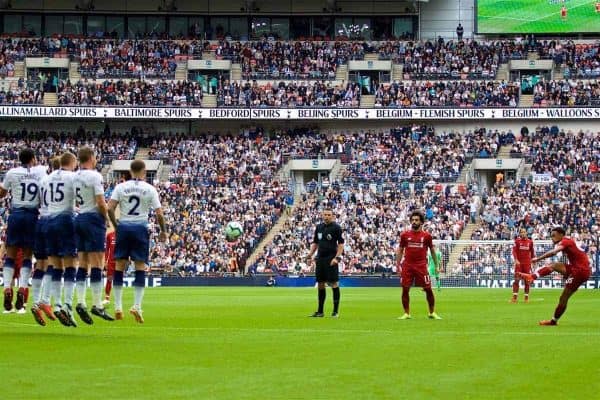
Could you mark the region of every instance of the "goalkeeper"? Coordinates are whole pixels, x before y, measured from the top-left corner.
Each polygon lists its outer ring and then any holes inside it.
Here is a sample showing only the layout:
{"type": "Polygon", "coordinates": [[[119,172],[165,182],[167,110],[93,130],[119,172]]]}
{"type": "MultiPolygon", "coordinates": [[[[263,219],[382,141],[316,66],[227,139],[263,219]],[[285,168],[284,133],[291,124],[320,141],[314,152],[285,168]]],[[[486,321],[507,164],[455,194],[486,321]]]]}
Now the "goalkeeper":
{"type": "MultiPolygon", "coordinates": [[[[428,252],[427,259],[428,267],[428,271],[430,276],[435,278],[436,282],[437,290],[441,292],[441,281],[439,275],[439,269],[437,272],[435,266],[436,264],[432,256],[432,252],[428,252]]],[[[437,265],[441,266],[441,252],[436,248],[434,253],[437,260],[437,265]]]]}

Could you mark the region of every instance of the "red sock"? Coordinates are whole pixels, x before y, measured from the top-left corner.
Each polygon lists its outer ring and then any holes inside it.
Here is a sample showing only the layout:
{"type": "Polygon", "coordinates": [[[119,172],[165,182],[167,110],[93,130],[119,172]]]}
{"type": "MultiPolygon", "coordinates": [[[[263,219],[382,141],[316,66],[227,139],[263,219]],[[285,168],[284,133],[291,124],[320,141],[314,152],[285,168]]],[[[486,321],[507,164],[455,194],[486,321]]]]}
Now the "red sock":
{"type": "Polygon", "coordinates": [[[515,281],[513,281],[512,287],[513,291],[513,295],[516,296],[518,294],[519,288],[519,283],[516,279],[515,281]]]}
{"type": "Polygon", "coordinates": [[[403,287],[402,290],[402,303],[405,313],[408,314],[410,313],[409,308],[409,292],[410,288],[406,287],[403,287]]]}
{"type": "Polygon", "coordinates": [[[530,285],[529,283],[525,283],[524,288],[525,296],[528,296],[530,289],[530,285]]]}
{"type": "Polygon", "coordinates": [[[538,277],[538,278],[544,276],[548,275],[553,272],[553,268],[549,266],[546,266],[539,269],[538,269],[534,275],[538,277]]]}
{"type": "Polygon", "coordinates": [[[106,297],[110,297],[110,295],[112,287],[112,279],[107,279],[105,289],[105,293],[106,297]]]}
{"type": "Polygon", "coordinates": [[[29,293],[29,288],[27,287],[28,288],[24,288],[24,303],[28,303],[29,293]]]}

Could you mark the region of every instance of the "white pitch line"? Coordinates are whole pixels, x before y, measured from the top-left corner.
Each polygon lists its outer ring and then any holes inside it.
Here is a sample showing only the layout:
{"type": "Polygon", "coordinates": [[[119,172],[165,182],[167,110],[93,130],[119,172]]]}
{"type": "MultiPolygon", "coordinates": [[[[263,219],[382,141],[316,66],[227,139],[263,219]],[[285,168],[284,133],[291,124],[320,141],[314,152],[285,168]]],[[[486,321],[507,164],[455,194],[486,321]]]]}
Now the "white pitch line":
{"type": "MultiPolygon", "coordinates": [[[[239,328],[217,327],[176,327],[154,326],[143,325],[143,327],[133,326],[116,326],[116,324],[107,325],[110,329],[127,330],[158,330],[163,331],[167,330],[174,331],[220,331],[266,333],[313,333],[336,334],[398,334],[402,332],[398,330],[382,329],[324,329],[302,328],[297,329],[291,328],[239,328]]],[[[477,330],[471,331],[466,330],[454,331],[431,331],[427,334],[442,336],[475,335],[482,336],[498,335],[498,334],[515,336],[524,335],[534,335],[547,334],[567,336],[582,336],[587,337],[596,336],[600,336],[600,331],[578,332],[556,332],[561,328],[544,328],[536,326],[532,321],[532,327],[530,331],[512,332],[484,331],[477,330]]],[[[1,325],[39,326],[36,324],[30,324],[7,321],[0,323],[1,325]]],[[[410,322],[398,322],[399,329],[406,324],[412,323],[410,322]]],[[[431,321],[432,324],[443,324],[443,322],[439,322],[431,321]]]]}

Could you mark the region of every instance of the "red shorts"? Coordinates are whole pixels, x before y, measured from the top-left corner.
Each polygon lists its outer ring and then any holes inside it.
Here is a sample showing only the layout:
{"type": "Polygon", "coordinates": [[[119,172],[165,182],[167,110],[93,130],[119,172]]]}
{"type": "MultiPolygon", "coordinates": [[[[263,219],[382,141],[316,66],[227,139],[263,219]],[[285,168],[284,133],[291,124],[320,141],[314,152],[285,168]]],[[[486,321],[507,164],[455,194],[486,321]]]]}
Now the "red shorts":
{"type": "Polygon", "coordinates": [[[579,286],[587,281],[591,275],[591,270],[589,266],[585,267],[581,267],[577,265],[566,264],[565,288],[569,288],[573,291],[577,290],[579,286]]]}
{"type": "Polygon", "coordinates": [[[561,10],[561,17],[565,17],[567,16],[567,12],[563,10],[561,10]]]}
{"type": "Polygon", "coordinates": [[[429,273],[426,264],[420,267],[410,266],[409,267],[405,266],[402,268],[401,275],[401,287],[410,287],[414,281],[414,285],[424,288],[431,288],[431,281],[429,273]]]}
{"type": "Polygon", "coordinates": [[[515,265],[515,276],[517,276],[517,273],[521,273],[530,274],[531,272],[531,264],[524,264],[522,263],[518,265],[515,265]]]}

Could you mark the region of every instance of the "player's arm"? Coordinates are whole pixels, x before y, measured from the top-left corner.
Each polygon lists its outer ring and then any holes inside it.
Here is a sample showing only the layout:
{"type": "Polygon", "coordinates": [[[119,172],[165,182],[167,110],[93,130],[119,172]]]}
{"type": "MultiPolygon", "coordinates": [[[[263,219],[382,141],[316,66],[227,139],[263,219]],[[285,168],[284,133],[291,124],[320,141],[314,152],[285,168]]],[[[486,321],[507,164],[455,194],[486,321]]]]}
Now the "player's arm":
{"type": "Polygon", "coordinates": [[[317,229],[315,229],[313,240],[308,254],[307,257],[309,261],[312,260],[312,259],[314,255],[317,250],[318,246],[318,242],[317,229]]]}
{"type": "Polygon", "coordinates": [[[152,203],[151,205],[155,212],[156,218],[160,228],[159,239],[161,242],[165,242],[167,239],[167,233],[166,226],[163,209],[159,198],[158,192],[154,189],[153,192],[152,203]]]}
{"type": "Polygon", "coordinates": [[[432,241],[430,241],[429,248],[430,253],[433,260],[434,265],[435,269],[435,275],[439,275],[439,271],[440,261],[436,252],[435,246],[432,241]]]}
{"type": "Polygon", "coordinates": [[[110,221],[114,228],[116,229],[118,224],[115,213],[116,208],[118,204],[116,200],[111,198],[111,199],[108,204],[108,208],[107,213],[110,221]]]}
{"type": "Polygon", "coordinates": [[[515,266],[520,264],[519,258],[518,260],[518,255],[517,246],[516,241],[512,249],[512,254],[515,266]]]}
{"type": "Polygon", "coordinates": [[[106,201],[104,195],[104,186],[101,177],[95,182],[94,188],[95,200],[98,210],[103,217],[107,223],[109,219],[107,213],[107,206],[106,201]]]}
{"type": "Polygon", "coordinates": [[[532,259],[536,257],[535,253],[535,249],[533,241],[531,241],[531,249],[530,247],[531,257],[532,259]]]}
{"type": "Polygon", "coordinates": [[[549,258],[563,251],[566,248],[562,245],[557,245],[554,249],[547,252],[537,257],[531,259],[532,263],[535,263],[544,259],[549,258]]]}
{"type": "Polygon", "coordinates": [[[10,189],[11,180],[11,176],[10,172],[8,172],[5,177],[3,182],[0,185],[0,199],[4,198],[8,193],[9,187],[10,189]]]}
{"type": "Polygon", "coordinates": [[[404,254],[404,247],[401,245],[399,245],[396,251],[396,262],[398,273],[400,273],[402,262],[402,261],[404,254]]]}
{"type": "Polygon", "coordinates": [[[334,258],[331,262],[331,264],[338,264],[342,254],[344,250],[344,240],[342,236],[342,232],[340,227],[337,231],[337,243],[336,254],[334,258]]]}
{"type": "Polygon", "coordinates": [[[161,242],[165,242],[167,239],[167,233],[165,219],[164,214],[162,208],[159,208],[155,209],[156,218],[160,228],[159,239],[161,242]]]}

